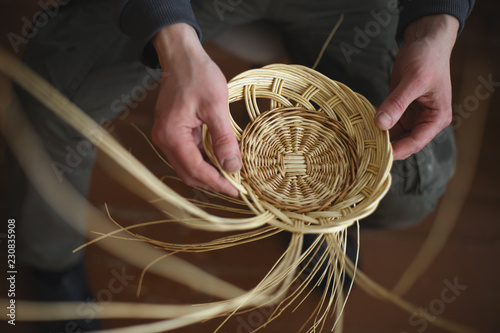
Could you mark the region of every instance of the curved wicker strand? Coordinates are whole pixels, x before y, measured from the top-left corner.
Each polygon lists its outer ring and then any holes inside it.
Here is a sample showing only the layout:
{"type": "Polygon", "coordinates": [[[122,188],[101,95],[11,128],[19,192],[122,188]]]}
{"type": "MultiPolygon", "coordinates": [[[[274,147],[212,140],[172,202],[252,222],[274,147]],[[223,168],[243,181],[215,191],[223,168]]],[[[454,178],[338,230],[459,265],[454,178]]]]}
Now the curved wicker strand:
{"type": "MultiPolygon", "coordinates": [[[[241,171],[230,175],[223,171],[214,155],[209,130],[204,130],[204,146],[208,156],[221,172],[249,201],[249,206],[264,207],[277,217],[268,224],[290,231],[306,233],[333,232],[348,227],[358,220],[372,213],[389,188],[391,183],[390,170],[392,163],[392,149],[387,132],[379,130],[373,122],[375,109],[363,96],[354,92],[342,83],[336,82],[312,69],[298,65],[274,64],[241,73],[228,83],[229,103],[244,100],[251,122],[242,130],[231,117],[231,122],[241,149],[243,162],[241,171]],[[269,110],[263,110],[259,108],[258,100],[268,100],[269,110]],[[291,214],[296,214],[294,219],[302,223],[295,224],[287,217],[291,214]]],[[[257,212],[262,209],[250,208],[257,212]]]]}

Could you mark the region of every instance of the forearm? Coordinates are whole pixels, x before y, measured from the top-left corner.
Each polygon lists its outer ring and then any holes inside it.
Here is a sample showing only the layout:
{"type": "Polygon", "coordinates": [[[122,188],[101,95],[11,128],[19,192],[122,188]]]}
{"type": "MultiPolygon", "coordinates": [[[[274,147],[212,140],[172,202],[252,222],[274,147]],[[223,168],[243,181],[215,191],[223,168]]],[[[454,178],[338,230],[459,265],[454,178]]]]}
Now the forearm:
{"type": "Polygon", "coordinates": [[[189,0],[109,0],[113,4],[115,15],[115,21],[118,27],[141,47],[140,59],[146,65],[153,67],[157,66],[158,62],[156,51],[151,42],[152,38],[164,28],[177,23],[185,23],[193,28],[197,35],[198,40],[201,39],[201,31],[197,23],[189,0]]]}
{"type": "Polygon", "coordinates": [[[475,0],[399,0],[400,6],[400,14],[397,35],[396,37],[399,43],[402,44],[405,36],[406,29],[414,22],[424,17],[443,14],[447,14],[454,17],[458,20],[459,26],[456,33],[459,34],[463,28],[465,21],[471,12],[475,2],[475,0]]]}
{"type": "Polygon", "coordinates": [[[446,54],[450,54],[455,43],[460,25],[459,20],[450,15],[444,14],[440,15],[434,15],[421,18],[411,23],[405,30],[405,43],[412,43],[418,40],[423,40],[439,47],[440,52],[445,52],[446,54]]]}
{"type": "Polygon", "coordinates": [[[193,27],[184,23],[178,23],[162,28],[151,40],[157,53],[163,74],[155,110],[155,118],[151,134],[153,141],[165,154],[180,178],[188,184],[235,196],[239,193],[218,171],[215,167],[205,161],[200,151],[203,123],[207,126],[211,136],[214,152],[219,162],[227,172],[236,172],[241,166],[239,146],[229,120],[228,94],[226,78],[204,50],[193,27]]]}
{"type": "Polygon", "coordinates": [[[162,28],[152,39],[152,43],[158,55],[159,62],[163,70],[168,70],[171,64],[174,64],[179,61],[185,61],[187,57],[197,57],[205,54],[205,53],[194,28],[188,24],[184,23],[178,23],[162,28]]]}
{"type": "Polygon", "coordinates": [[[419,151],[435,137],[444,127],[448,126],[452,119],[450,65],[450,55],[457,37],[459,22],[455,17],[445,14],[426,16],[414,21],[406,27],[404,36],[405,40],[395,60],[391,78],[391,93],[378,109],[375,121],[379,128],[389,130],[393,144],[394,159],[405,159],[409,156],[419,151]]]}

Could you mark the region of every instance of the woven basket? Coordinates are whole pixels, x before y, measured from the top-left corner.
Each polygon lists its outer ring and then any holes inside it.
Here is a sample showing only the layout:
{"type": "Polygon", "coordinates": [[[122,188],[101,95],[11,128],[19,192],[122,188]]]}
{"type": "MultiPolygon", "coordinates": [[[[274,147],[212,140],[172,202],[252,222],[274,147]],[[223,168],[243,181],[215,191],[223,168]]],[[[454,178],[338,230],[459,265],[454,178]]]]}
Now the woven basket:
{"type": "Polygon", "coordinates": [[[389,171],[392,164],[392,150],[387,131],[378,130],[373,121],[375,109],[364,97],[354,92],[346,86],[304,66],[294,65],[272,65],[259,69],[250,70],[235,77],[228,84],[230,104],[243,99],[251,121],[243,131],[231,117],[233,129],[240,144],[242,156],[242,170],[234,175],[224,172],[214,155],[208,130],[204,130],[204,146],[210,159],[233,185],[237,187],[251,209],[256,213],[273,212],[277,219],[271,223],[288,231],[299,231],[307,233],[330,232],[344,229],[356,221],[372,213],[389,188],[391,180],[389,171]],[[263,104],[266,109],[261,110],[263,104]]]}
{"type": "MultiPolygon", "coordinates": [[[[0,70],[85,136],[120,167],[113,175],[132,191],[136,191],[139,182],[141,196],[169,214],[169,209],[184,210],[195,218],[179,221],[192,228],[223,231],[254,230],[204,243],[190,244],[171,244],[150,240],[156,246],[160,245],[172,252],[167,255],[144,245],[145,236],[135,235],[141,240],[132,247],[102,242],[105,249],[139,267],[149,259],[153,259],[146,267],[165,277],[224,300],[196,305],[131,303],[104,304],[98,318],[155,318],[164,320],[125,328],[129,331],[154,332],[171,330],[221,315],[233,315],[245,307],[271,304],[282,298],[285,290],[295,281],[291,272],[296,272],[298,264],[307,260],[302,252],[303,234],[294,233],[287,249],[257,287],[246,292],[171,255],[178,252],[198,252],[214,250],[242,244],[271,236],[281,231],[271,227],[256,229],[266,223],[302,233],[345,231],[347,226],[371,213],[389,188],[392,153],[388,133],[378,130],[373,123],[374,109],[362,96],[310,69],[300,66],[273,65],[243,73],[229,83],[230,102],[245,101],[251,121],[244,131],[231,119],[236,136],[240,142],[244,164],[240,173],[226,174],[214,157],[209,132],[204,128],[204,145],[209,158],[240,191],[241,197],[258,216],[240,219],[225,218],[207,213],[175,192],[162,182],[87,115],[48,83],[0,47],[0,70]],[[264,112],[260,111],[258,100],[269,100],[264,112]],[[169,262],[162,265],[154,265],[160,258],[169,262]]],[[[335,325],[343,323],[340,316],[345,306],[341,292],[344,285],[343,272],[347,272],[362,289],[375,297],[390,301],[413,314],[419,309],[370,279],[345,257],[346,232],[316,237],[325,240],[328,256],[323,256],[311,271],[301,270],[308,275],[293,294],[278,305],[278,309],[255,330],[263,328],[293,302],[321,269],[334,284],[330,292],[323,293],[322,300],[308,319],[315,321],[309,332],[323,326],[329,310],[337,311],[338,316],[335,325]],[[323,262],[330,268],[324,271],[323,262]]],[[[71,212],[66,206],[81,205],[82,199],[66,185],[55,191],[50,184],[55,181],[49,161],[37,143],[36,137],[14,103],[8,119],[19,126],[8,126],[5,132],[7,141],[33,183],[61,215],[71,221],[71,212]],[[35,147],[37,164],[32,163],[33,158],[26,147],[35,147]],[[21,134],[12,129],[18,127],[25,128],[21,134]]],[[[17,319],[26,321],[84,319],[74,303],[41,304],[20,301],[24,310],[17,319]]],[[[128,228],[111,229],[99,211],[89,204],[90,224],[106,233],[85,245],[124,231],[131,233],[128,228]]],[[[443,318],[435,318],[424,312],[419,316],[437,326],[453,332],[478,332],[443,318]]],[[[316,241],[304,253],[310,256],[316,241]]],[[[0,303],[7,304],[8,300],[0,298],[0,303]]],[[[156,224],[166,221],[154,221],[146,224],[156,224]]],[[[6,115],[0,113],[0,121],[6,115]]]]}

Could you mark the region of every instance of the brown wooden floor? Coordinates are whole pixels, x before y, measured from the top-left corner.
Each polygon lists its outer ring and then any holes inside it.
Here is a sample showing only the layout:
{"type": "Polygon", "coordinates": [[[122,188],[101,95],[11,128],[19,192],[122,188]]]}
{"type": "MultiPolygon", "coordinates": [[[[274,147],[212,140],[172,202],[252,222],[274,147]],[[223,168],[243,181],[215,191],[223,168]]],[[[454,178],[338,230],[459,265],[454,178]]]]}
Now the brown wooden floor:
{"type": "MultiPolygon", "coordinates": [[[[461,125],[456,128],[459,162],[456,175],[450,188],[460,189],[464,183],[472,182],[463,205],[456,201],[461,197],[458,189],[446,193],[459,216],[456,226],[444,248],[430,267],[405,296],[407,300],[422,308],[434,309],[436,315],[477,329],[482,332],[498,332],[500,325],[500,284],[500,154],[498,129],[500,125],[500,93],[492,91],[491,96],[463,116],[461,125]],[[440,302],[446,283],[455,281],[467,287],[451,302],[440,302]],[[472,176],[467,176],[472,167],[472,176]]],[[[454,103],[463,105],[475,95],[481,77],[486,78],[491,75],[495,82],[500,82],[500,6],[493,1],[479,1],[455,49],[452,60],[454,103]]],[[[104,252],[97,246],[90,246],[87,251],[87,261],[92,289],[100,301],[105,303],[113,273],[125,271],[131,281],[121,292],[111,293],[113,301],[130,301],[160,303],[196,303],[210,301],[208,297],[147,273],[139,299],[135,295],[141,271],[104,252]]],[[[418,226],[402,230],[362,233],[361,240],[363,270],[381,285],[391,289],[420,249],[435,221],[435,213],[418,226]]],[[[280,235],[257,243],[239,247],[231,250],[182,256],[213,274],[248,289],[257,283],[287,246],[287,235],[280,235]]],[[[345,333],[381,333],[446,332],[441,329],[413,319],[412,315],[391,304],[374,299],[359,288],[354,289],[347,304],[344,328],[345,333]]],[[[114,181],[98,165],[93,175],[90,201],[100,208],[106,201],[114,210],[113,215],[123,224],[136,223],[156,219],[159,215],[148,205],[114,181]]],[[[132,122],[149,133],[155,93],[153,91],[125,121],[115,121],[116,129],[113,133],[127,148],[156,174],[160,176],[168,173],[168,169],[156,156],[128,122],[132,122]]],[[[29,1],[5,1],[0,1],[0,39],[2,47],[11,48],[5,37],[8,31],[20,32],[22,25],[20,18],[37,8],[29,1]]],[[[289,311],[269,325],[263,332],[283,333],[297,331],[319,299],[319,295],[313,293],[306,302],[293,313],[289,311]]],[[[174,225],[152,229],[142,228],[141,233],[180,242],[189,242],[213,236],[174,225]]],[[[258,310],[233,318],[220,332],[248,332],[262,322],[269,314],[264,310],[258,310]]],[[[222,67],[228,79],[251,66],[233,59],[212,44],[208,48],[213,57],[222,67]]],[[[179,329],[173,332],[212,332],[221,320],[215,319],[201,324],[179,329]]],[[[103,323],[106,328],[130,325],[141,322],[134,320],[108,320],[103,323]]],[[[30,296],[29,276],[20,277],[21,295],[30,296]]],[[[15,328],[8,326],[7,332],[32,332],[31,324],[19,323],[15,328]]],[[[0,331],[5,332],[6,323],[0,322],[0,331]]],[[[1,297],[5,297],[2,281],[1,297]]],[[[2,212],[6,208],[2,199],[2,212]]]]}

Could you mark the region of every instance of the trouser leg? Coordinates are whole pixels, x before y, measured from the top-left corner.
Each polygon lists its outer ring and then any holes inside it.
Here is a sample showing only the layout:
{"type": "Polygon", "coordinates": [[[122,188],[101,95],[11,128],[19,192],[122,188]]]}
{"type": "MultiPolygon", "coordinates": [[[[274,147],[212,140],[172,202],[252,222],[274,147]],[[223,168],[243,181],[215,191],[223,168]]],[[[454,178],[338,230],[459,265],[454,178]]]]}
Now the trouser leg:
{"type": "MultiPolygon", "coordinates": [[[[149,84],[154,83],[158,75],[157,71],[147,71],[137,60],[139,49],[115,27],[110,6],[106,1],[73,0],[68,6],[59,8],[59,12],[28,42],[23,59],[26,64],[47,80],[96,121],[105,126],[124,109],[133,97],[142,97],[149,84]]],[[[54,270],[64,270],[77,264],[81,259],[81,253],[72,254],[72,250],[83,243],[81,231],[85,229],[85,207],[73,212],[79,230],[75,230],[53,209],[27,180],[14,159],[8,158],[7,164],[10,193],[15,192],[16,200],[14,215],[19,221],[20,257],[30,265],[39,269],[54,270]]],[[[17,85],[14,90],[24,111],[50,157],[50,166],[61,184],[69,184],[85,197],[88,193],[91,174],[95,158],[95,150],[91,143],[17,85]]]]}
{"type": "MultiPolygon", "coordinates": [[[[395,35],[398,18],[397,0],[349,0],[339,1],[317,0],[306,1],[300,0],[274,1],[262,0],[250,3],[244,2],[235,2],[231,8],[225,7],[218,11],[214,3],[203,1],[192,1],[196,16],[207,40],[234,26],[258,20],[270,21],[282,33],[291,62],[311,67],[315,63],[326,40],[339,18],[344,15],[343,21],[326,50],[316,70],[335,80],[340,81],[367,98],[373,105],[378,106],[388,96],[391,72],[397,50],[395,35]]],[[[448,126],[421,151],[402,161],[395,161],[391,170],[393,180],[391,189],[381,202],[376,212],[361,222],[364,228],[402,227],[418,223],[434,209],[454,171],[456,152],[452,128],[448,126]]]]}
{"type": "MultiPolygon", "coordinates": [[[[287,48],[293,63],[312,66],[328,36],[341,14],[345,14],[343,22],[333,38],[316,69],[333,79],[347,84],[350,88],[366,97],[376,107],[388,96],[390,75],[397,50],[394,36],[397,23],[397,13],[394,1],[337,1],[315,0],[313,1],[277,1],[274,12],[275,20],[281,22],[287,48]]],[[[421,151],[402,161],[395,161],[391,170],[393,181],[390,191],[380,204],[376,212],[362,221],[362,226],[367,228],[398,227],[411,225],[419,222],[433,210],[454,170],[456,154],[452,129],[447,127],[421,151]]]]}
{"type": "MultiPolygon", "coordinates": [[[[156,83],[159,71],[145,69],[138,61],[139,49],[115,27],[111,9],[107,1],[74,0],[62,8],[30,39],[23,57],[25,63],[48,81],[98,123],[110,130],[111,120],[117,116],[126,117],[128,113],[121,113],[132,99],[143,99],[151,85],[156,83]]],[[[14,158],[10,155],[6,160],[8,185],[13,201],[10,215],[18,221],[17,228],[19,257],[32,268],[36,297],[42,301],[75,301],[88,302],[93,300],[86,281],[82,250],[73,255],[72,251],[84,242],[86,211],[83,205],[74,211],[72,226],[58,214],[29,182],[14,158]]],[[[14,91],[24,112],[38,135],[40,142],[48,154],[50,167],[59,181],[54,190],[61,185],[71,185],[83,196],[87,196],[96,151],[89,141],[19,87],[15,86],[14,91]]],[[[39,325],[42,332],[85,331],[98,329],[98,323],[90,317],[79,321],[44,322],[39,325]]],[[[30,154],[40,154],[37,150],[30,154]]]]}

